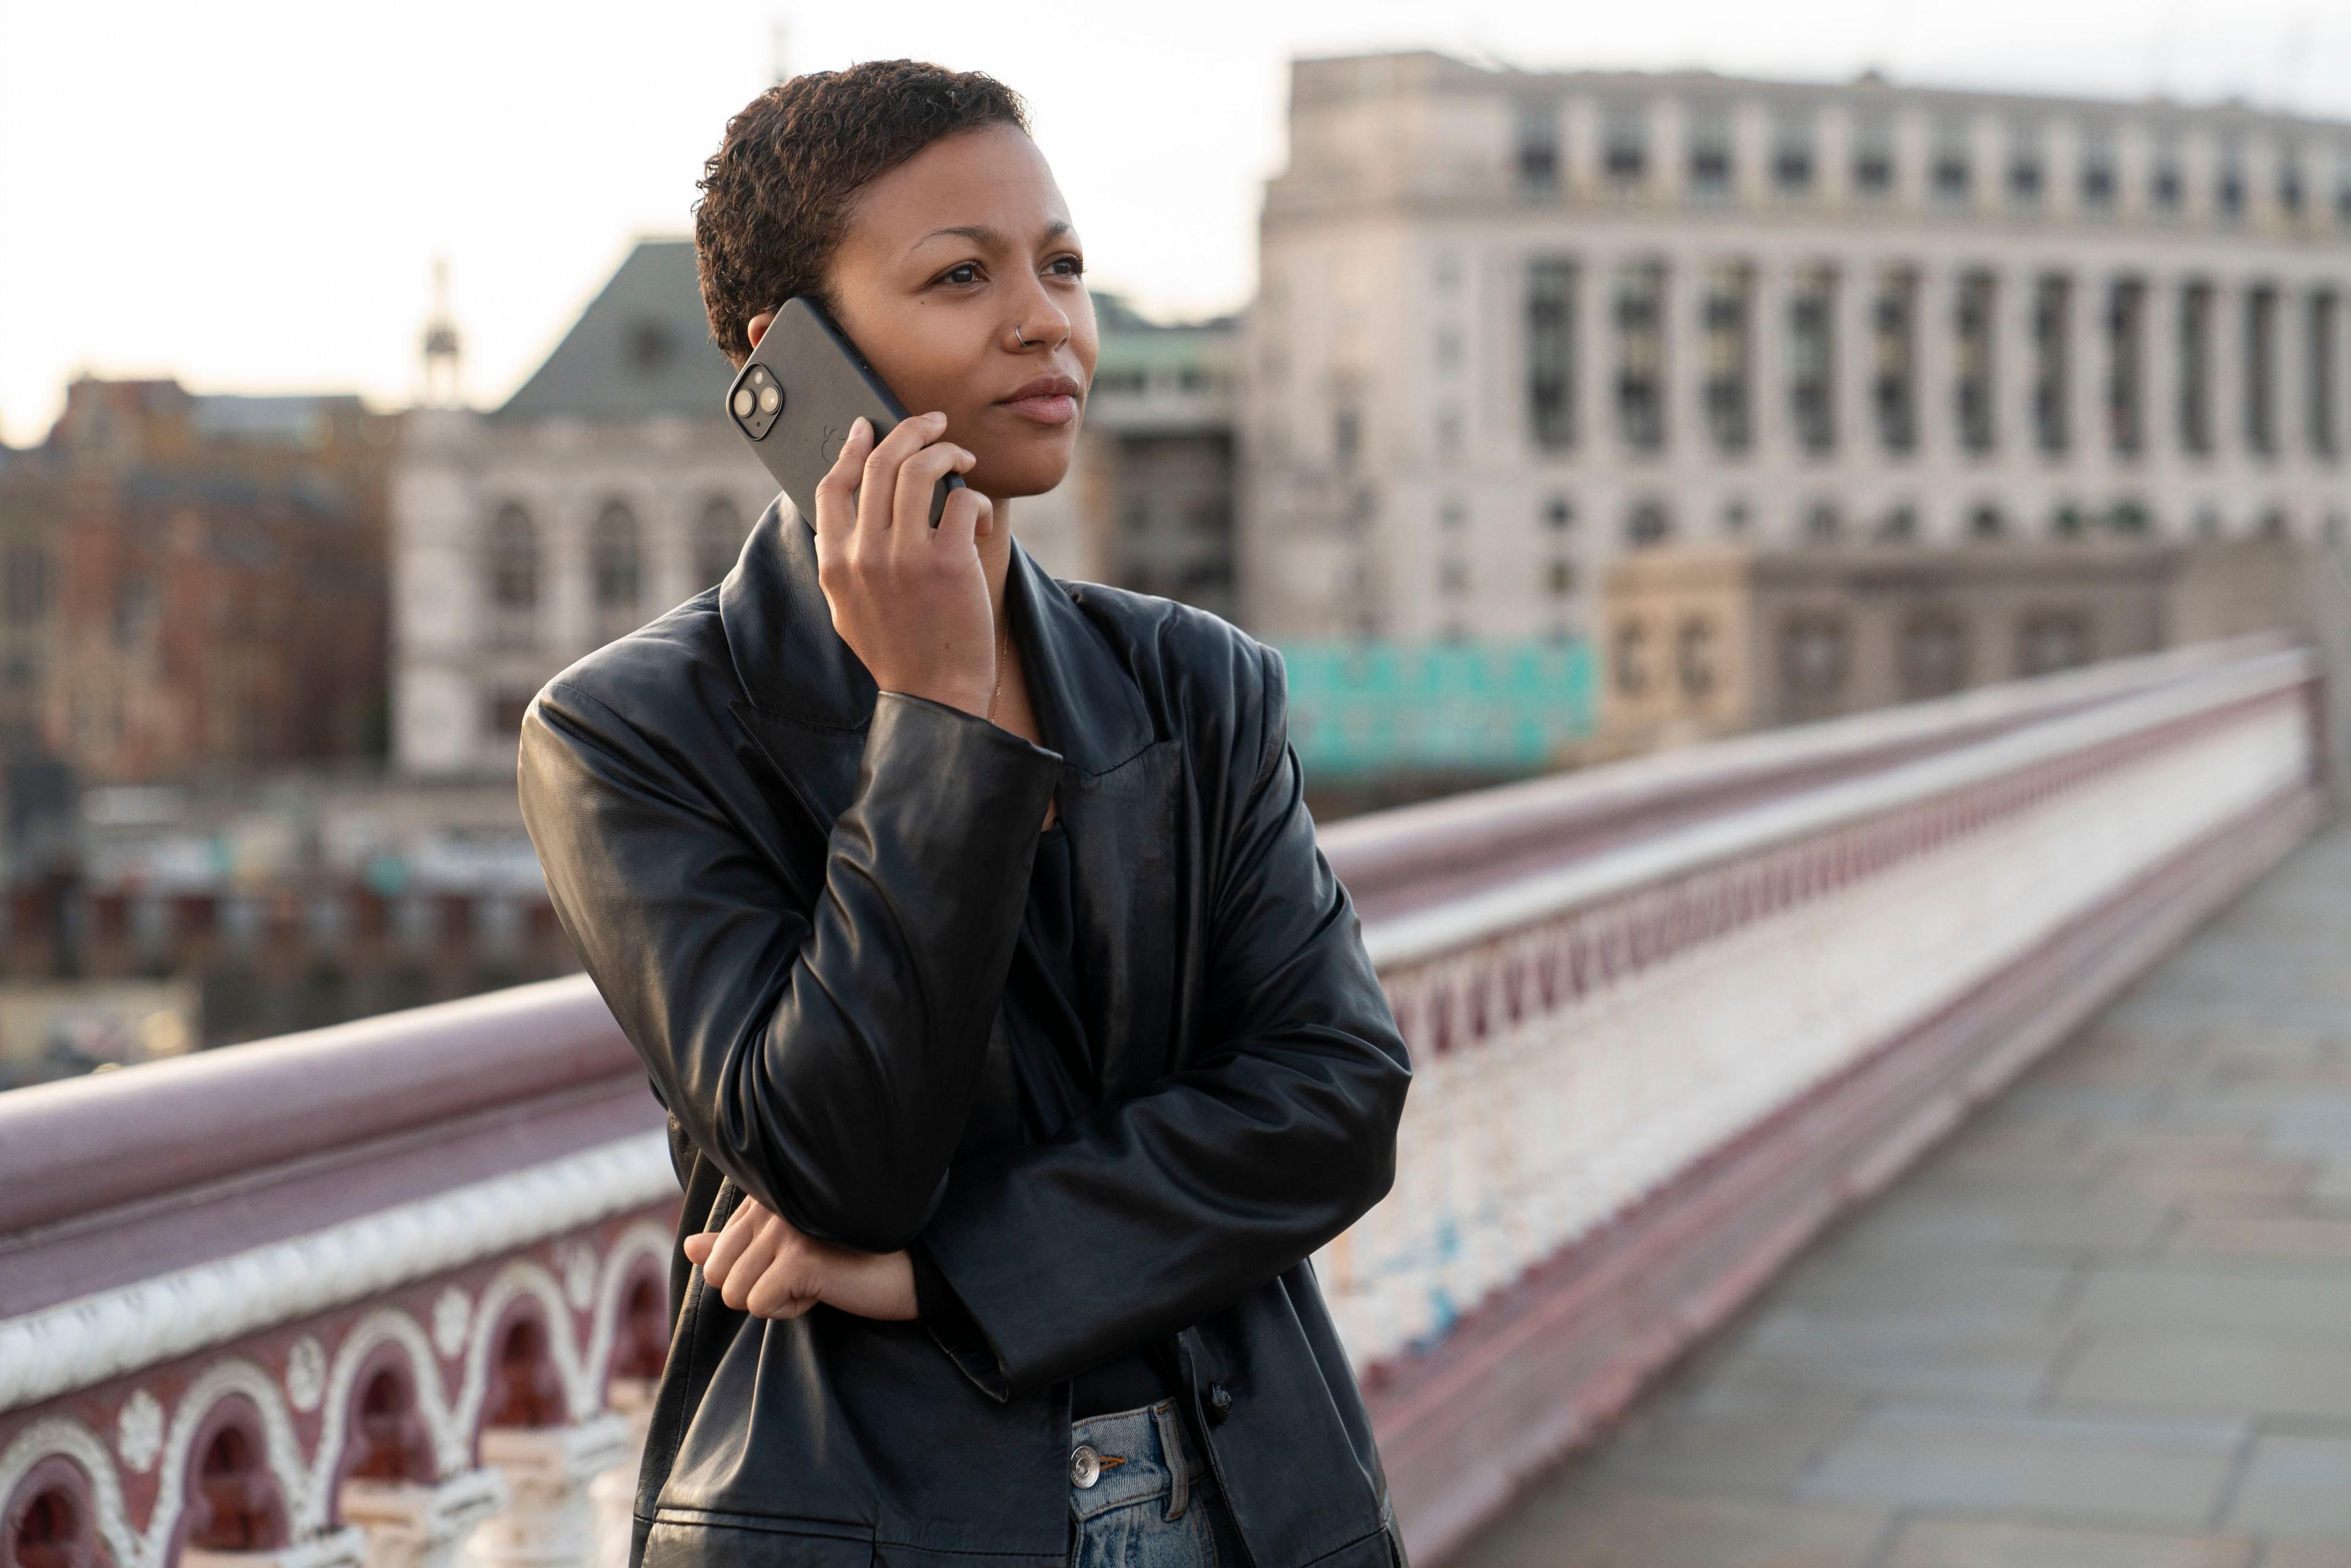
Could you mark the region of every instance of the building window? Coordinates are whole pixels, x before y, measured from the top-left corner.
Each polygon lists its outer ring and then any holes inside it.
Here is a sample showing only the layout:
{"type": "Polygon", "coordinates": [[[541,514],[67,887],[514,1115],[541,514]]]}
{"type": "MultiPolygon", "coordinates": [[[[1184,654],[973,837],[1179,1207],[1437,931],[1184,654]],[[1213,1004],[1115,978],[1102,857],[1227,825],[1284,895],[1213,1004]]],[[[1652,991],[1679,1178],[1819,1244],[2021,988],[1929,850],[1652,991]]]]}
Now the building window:
{"type": "Polygon", "coordinates": [[[2126,456],[2137,455],[2144,448],[2144,325],[2147,286],[2140,278],[2117,278],[2108,287],[2105,321],[2107,376],[2105,399],[2109,445],[2116,454],[2126,456]]]}
{"type": "Polygon", "coordinates": [[[1671,535],[1670,517],[1663,503],[1653,498],[1637,503],[1628,516],[1625,533],[1627,543],[1637,549],[1662,545],[1671,535]]]}
{"type": "Polygon", "coordinates": [[[2304,216],[2305,194],[2303,170],[2304,151],[2297,143],[2284,142],[2277,148],[2276,198],[2280,210],[2290,221],[2298,222],[2304,216]]]}
{"type": "Polygon", "coordinates": [[[51,576],[48,554],[37,545],[22,543],[12,546],[6,553],[5,582],[5,611],[9,624],[21,627],[38,623],[47,615],[51,596],[51,576]]]}
{"type": "Polygon", "coordinates": [[[2044,182],[2044,157],[2042,127],[2035,121],[2017,121],[2009,127],[2009,155],[2006,174],[2006,192],[2011,207],[2020,211],[2034,211],[2041,205],[2044,182]]]}
{"type": "Polygon", "coordinates": [[[1447,407],[1438,411],[1436,421],[1436,445],[1440,455],[1448,460],[1458,458],[1464,442],[1464,421],[1459,410],[1447,407]]]}
{"type": "Polygon", "coordinates": [[[2351,146],[2337,150],[2335,162],[2335,181],[2334,211],[2338,225],[2351,227],[2351,146]]]}
{"type": "Polygon", "coordinates": [[[2004,517],[1997,507],[1987,504],[1980,506],[1970,514],[1967,531],[1971,538],[1981,541],[1994,540],[2004,537],[2007,531],[2004,517]]]}
{"type": "Polygon", "coordinates": [[[1903,504],[1888,511],[1879,522],[1876,536],[1881,542],[1896,544],[1913,542],[1918,534],[1917,515],[1915,507],[1903,504]]]}
{"type": "Polygon", "coordinates": [[[536,636],[535,616],[538,594],[538,558],[535,526],[522,507],[511,503],[502,507],[494,517],[484,538],[484,569],[490,611],[488,630],[494,645],[506,647],[528,645],[536,636]]]}
{"type": "Polygon", "coordinates": [[[1894,189],[1896,172],[1894,128],[1891,117],[1880,110],[1856,114],[1852,122],[1852,185],[1855,194],[1866,200],[1881,200],[1890,196],[1894,189]]]}
{"type": "Polygon", "coordinates": [[[1926,610],[1916,612],[1905,622],[1900,632],[1897,651],[1898,672],[1905,699],[1917,700],[1947,695],[1965,685],[1967,661],[1967,638],[1964,624],[1948,611],[1926,610]]]}
{"type": "Polygon", "coordinates": [[[1629,620],[1617,625],[1613,641],[1611,664],[1614,683],[1619,692],[1627,696],[1637,696],[1646,690],[1648,680],[1645,659],[1646,629],[1643,622],[1629,620]]]}
{"type": "Polygon", "coordinates": [[[1620,430],[1625,444],[1636,453],[1653,453],[1662,448],[1666,438],[1665,414],[1664,264],[1643,260],[1624,265],[1617,275],[1614,308],[1618,341],[1617,405],[1620,430]]]}
{"type": "Polygon", "coordinates": [[[2101,123],[2085,128],[2081,145],[2078,184],[2078,200],[2081,210],[2087,215],[2105,216],[2113,212],[2118,187],[2116,150],[2111,128],[2101,123]]]}
{"type": "Polygon", "coordinates": [[[1949,116],[1938,120],[1935,125],[1931,164],[1930,187],[1935,204],[1947,210],[1963,210],[1970,204],[1972,193],[1972,164],[1970,124],[1963,117],[1949,116]]]}
{"type": "Polygon", "coordinates": [[[609,502],[597,517],[590,538],[591,586],[599,638],[608,641],[633,630],[642,621],[642,547],[637,520],[625,502],[609,502]]]}
{"type": "Polygon", "coordinates": [[[1572,504],[1565,497],[1554,497],[1547,502],[1543,510],[1543,522],[1545,527],[1554,533],[1562,534],[1572,528],[1574,521],[1574,511],[1572,504]]]}
{"type": "Polygon", "coordinates": [[[1343,468],[1352,467],[1357,459],[1360,447],[1360,417],[1353,409],[1340,409],[1334,413],[1332,441],[1334,458],[1338,465],[1343,468]]]}
{"type": "Polygon", "coordinates": [[[2184,204],[2185,181],[2177,139],[2166,133],[2158,142],[2149,165],[2148,184],[2148,204],[2150,211],[2159,216],[2176,215],[2184,204]]]}
{"type": "Polygon", "coordinates": [[[1709,622],[1698,616],[1684,620],[1677,631],[1675,656],[1676,674],[1684,695],[1694,700],[1702,700],[1712,693],[1717,684],[1714,628],[1709,622]]]}
{"type": "Polygon", "coordinates": [[[1469,584],[1469,569],[1467,561],[1458,558],[1447,558],[1441,562],[1439,587],[1447,595],[1457,596],[1467,593],[1469,584]]]}
{"type": "Polygon", "coordinates": [[[1816,701],[1831,698],[1842,689],[1847,673],[1848,640],[1844,620],[1834,615],[1812,612],[1792,615],[1783,622],[1780,637],[1781,674],[1783,685],[1797,698],[1816,701]]]}
{"type": "Polygon", "coordinates": [[[1719,203],[1728,198],[1733,186],[1733,142],[1731,123],[1726,106],[1709,103],[1694,106],[1690,113],[1688,137],[1688,178],[1692,199],[1704,203],[1719,203]]]}
{"type": "Polygon", "coordinates": [[[706,502],[696,523],[694,546],[696,581],[707,586],[721,581],[732,569],[743,547],[746,531],[739,510],[729,498],[716,496],[706,502]]]}
{"type": "Polygon", "coordinates": [[[1917,442],[1916,412],[1917,277],[1908,267],[1888,268],[1881,277],[1873,309],[1872,401],[1881,444],[1887,453],[1898,455],[1912,453],[1917,442]]]}
{"type": "Polygon", "coordinates": [[[2247,290],[2244,297],[2243,376],[2243,430],[2249,450],[2262,456],[2273,455],[2277,449],[2276,400],[2274,383],[2276,370],[2276,331],[2278,292],[2274,287],[2258,286],[2247,290]]]}
{"type": "Polygon", "coordinates": [[[2334,289],[2321,288],[2307,296],[2307,352],[2304,357],[2306,438],[2311,452],[2329,459],[2338,455],[2340,443],[2338,375],[2340,297],[2334,289]]]}
{"type": "Polygon", "coordinates": [[[1996,280],[1991,273],[1979,271],[1965,274],[1959,281],[1956,308],[1956,403],[1960,445],[1967,453],[1980,455],[1991,453],[1996,436],[1993,362],[1996,280]]]}
{"type": "Polygon", "coordinates": [[[1603,171],[1610,183],[1622,192],[1637,187],[1646,177],[1648,160],[1648,111],[1646,103],[1636,100],[1620,100],[1609,103],[1604,110],[1603,146],[1603,171]]]}
{"type": "Polygon", "coordinates": [[[2224,222],[2232,224],[2241,219],[2244,212],[2246,187],[2241,143],[2234,138],[2226,138],[2220,146],[2213,196],[2214,212],[2224,222]]]}
{"type": "Polygon", "coordinates": [[[1548,564],[1546,578],[1549,592],[1554,598],[1566,598],[1573,593],[1576,582],[1575,570],[1573,563],[1565,559],[1554,559],[1548,564]]]}
{"type": "Polygon", "coordinates": [[[1836,276],[1833,268],[1819,264],[1800,267],[1789,308],[1789,392],[1791,418],[1797,443],[1808,455],[1825,455],[1834,446],[1834,329],[1836,276]]]}
{"type": "Polygon", "coordinates": [[[1772,187],[1776,194],[1786,200],[1802,200],[1812,193],[1815,181],[1815,113],[1810,106],[1781,110],[1771,119],[1772,149],[1771,162],[1772,187]]]}
{"type": "Polygon", "coordinates": [[[2069,444],[2070,340],[2071,281],[2064,275],[2049,274],[2036,280],[2032,308],[2033,368],[2032,394],[2036,444],[2043,455],[2064,455],[2069,444]]]}
{"type": "Polygon", "coordinates": [[[1463,346],[1462,335],[1458,327],[1448,326],[1439,327],[1436,333],[1434,342],[1434,357],[1439,370],[1449,371],[1458,370],[1461,364],[1463,346]]]}
{"type": "Polygon", "coordinates": [[[1533,194],[1553,192],[1558,188],[1561,162],[1559,128],[1560,108],[1556,100],[1546,98],[1531,98],[1519,100],[1514,120],[1514,172],[1517,188],[1523,193],[1533,194]]]}
{"type": "Polygon", "coordinates": [[[1530,264],[1527,283],[1527,316],[1529,367],[1528,401],[1530,428],[1534,445],[1542,452],[1561,452],[1573,448],[1577,423],[1575,305],[1578,266],[1572,260],[1540,257],[1530,264]]]}
{"type": "Polygon", "coordinates": [[[1438,514],[1438,521],[1441,530],[1449,533],[1458,532],[1468,522],[1468,507],[1457,497],[1449,497],[1441,503],[1438,514]]]}
{"type": "Polygon", "coordinates": [[[2028,614],[2019,626],[2017,667],[2027,677],[2079,666],[2088,663],[2092,655],[2092,640],[2086,618],[2077,612],[2040,611],[2028,614]]]}
{"type": "Polygon", "coordinates": [[[1834,502],[1823,501],[1814,504],[1804,518],[1803,538],[1805,543],[1817,546],[1834,545],[1842,538],[1844,530],[1842,515],[1834,502]]]}
{"type": "Polygon", "coordinates": [[[2209,282],[2192,282],[2182,287],[2178,320],[2179,340],[2176,359],[2179,380],[2177,407],[2179,445],[2192,455],[2210,455],[2213,446],[2211,343],[2214,288],[2209,282]]]}
{"type": "Polygon", "coordinates": [[[662,373],[674,358],[675,343],[666,324],[658,320],[647,319],[633,323],[627,335],[627,361],[632,371],[640,376],[650,377],[662,373]]]}
{"type": "Polygon", "coordinates": [[[1742,263],[1722,263],[1709,268],[1702,307],[1705,363],[1704,400],[1710,437],[1719,450],[1730,455],[1746,451],[1752,440],[1750,396],[1751,367],[1750,329],[1753,273],[1742,263]]]}
{"type": "Polygon", "coordinates": [[[1732,500],[1725,504],[1720,516],[1721,529],[1725,534],[1734,537],[1744,536],[1751,520],[1750,508],[1744,500],[1732,500]]]}

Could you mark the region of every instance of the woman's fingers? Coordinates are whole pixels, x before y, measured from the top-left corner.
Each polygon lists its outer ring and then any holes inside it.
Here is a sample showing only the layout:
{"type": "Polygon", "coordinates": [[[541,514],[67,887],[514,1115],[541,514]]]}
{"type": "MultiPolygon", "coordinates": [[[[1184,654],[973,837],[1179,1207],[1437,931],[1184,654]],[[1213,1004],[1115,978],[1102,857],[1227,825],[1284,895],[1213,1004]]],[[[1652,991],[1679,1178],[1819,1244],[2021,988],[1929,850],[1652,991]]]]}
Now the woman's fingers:
{"type": "Polygon", "coordinates": [[[904,419],[874,446],[862,464],[857,507],[857,525],[860,532],[887,530],[893,524],[899,470],[904,463],[935,441],[946,431],[946,414],[934,412],[904,419]]]}
{"type": "Polygon", "coordinates": [[[977,460],[967,449],[941,439],[908,457],[898,469],[893,521],[893,541],[899,549],[925,549],[930,547],[930,507],[937,485],[950,473],[967,473],[977,460]]]}
{"type": "Polygon", "coordinates": [[[786,1244],[783,1232],[789,1229],[782,1222],[772,1218],[758,1228],[721,1284],[720,1295],[728,1307],[743,1311],[754,1288],[773,1265],[786,1244]]]}
{"type": "Polygon", "coordinates": [[[820,546],[844,540],[856,522],[858,481],[873,446],[872,424],[862,417],[853,421],[849,433],[829,470],[818,484],[815,498],[817,516],[812,521],[820,546]]]}
{"type": "Polygon", "coordinates": [[[973,551],[977,539],[986,538],[992,529],[992,500],[976,490],[967,487],[950,492],[932,547],[940,550],[973,551]]]}

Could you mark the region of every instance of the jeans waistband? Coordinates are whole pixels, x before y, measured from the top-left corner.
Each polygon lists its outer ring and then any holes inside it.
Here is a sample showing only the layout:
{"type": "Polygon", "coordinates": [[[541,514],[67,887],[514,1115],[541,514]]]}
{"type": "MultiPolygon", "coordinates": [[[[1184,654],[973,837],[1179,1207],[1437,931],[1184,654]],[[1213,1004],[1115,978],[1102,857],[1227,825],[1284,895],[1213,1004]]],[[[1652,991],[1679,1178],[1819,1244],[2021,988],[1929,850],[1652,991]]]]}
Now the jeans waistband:
{"type": "Polygon", "coordinates": [[[1083,1521],[1112,1510],[1165,1497],[1165,1518],[1181,1518],[1194,1495],[1214,1487],[1213,1478],[1171,1400],[1147,1406],[1081,1419],[1072,1423],[1071,1491],[1072,1513],[1083,1521]],[[1088,1472],[1093,1477],[1091,1486],[1079,1484],[1088,1472]]]}

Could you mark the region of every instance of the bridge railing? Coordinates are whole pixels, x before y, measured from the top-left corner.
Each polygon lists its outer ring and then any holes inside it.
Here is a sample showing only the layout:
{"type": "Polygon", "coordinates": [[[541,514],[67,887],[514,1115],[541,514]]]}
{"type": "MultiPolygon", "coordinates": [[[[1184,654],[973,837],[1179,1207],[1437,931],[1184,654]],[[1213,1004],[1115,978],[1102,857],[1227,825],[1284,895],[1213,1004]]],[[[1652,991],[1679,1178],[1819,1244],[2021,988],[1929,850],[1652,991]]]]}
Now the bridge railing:
{"type": "MultiPolygon", "coordinates": [[[[1607,1421],[1656,1367],[1725,1316],[1834,1212],[1874,1188],[2290,847],[2317,817],[2317,669],[2299,647],[2256,640],[2185,651],[1368,817],[1325,831],[1324,847],[1352,891],[1416,1061],[1394,1193],[1317,1260],[1371,1398],[1392,1486],[1415,1551],[1438,1557],[1540,1466],[1607,1421]]],[[[590,988],[579,978],[0,1096],[0,1554],[10,1564],[407,1563],[607,1561],[624,1539],[632,1460],[665,1341],[664,1287],[678,1195],[643,1076],[590,988]]]]}

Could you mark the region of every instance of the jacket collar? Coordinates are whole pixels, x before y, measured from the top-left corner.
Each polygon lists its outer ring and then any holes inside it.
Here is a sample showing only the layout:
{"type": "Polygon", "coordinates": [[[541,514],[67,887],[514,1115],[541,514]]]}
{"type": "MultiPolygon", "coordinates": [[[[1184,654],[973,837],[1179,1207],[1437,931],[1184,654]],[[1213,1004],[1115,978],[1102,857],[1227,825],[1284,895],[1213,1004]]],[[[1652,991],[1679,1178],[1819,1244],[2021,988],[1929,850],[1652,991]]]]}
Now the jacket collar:
{"type": "MultiPolygon", "coordinates": [[[[788,500],[780,496],[761,516],[735,567],[719,588],[720,615],[731,658],[750,706],[760,714],[820,730],[862,732],[872,718],[877,687],[860,660],[835,632],[818,580],[813,531],[788,500]]],[[[1153,742],[1155,734],[1139,686],[1101,632],[1066,590],[1040,568],[1015,540],[1007,583],[1009,625],[1020,646],[1045,743],[1082,776],[1099,777],[1128,762],[1153,742]]]]}

